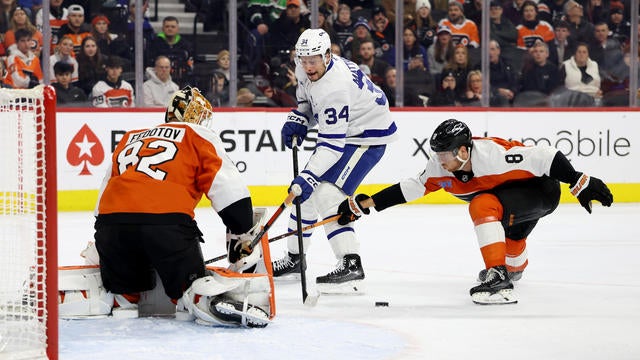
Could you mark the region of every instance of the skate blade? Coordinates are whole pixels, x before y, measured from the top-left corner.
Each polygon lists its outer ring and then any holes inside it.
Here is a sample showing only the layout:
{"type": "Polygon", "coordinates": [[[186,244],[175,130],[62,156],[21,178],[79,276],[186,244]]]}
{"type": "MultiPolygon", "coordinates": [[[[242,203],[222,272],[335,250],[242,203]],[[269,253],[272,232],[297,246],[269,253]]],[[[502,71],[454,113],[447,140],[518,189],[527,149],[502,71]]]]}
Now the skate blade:
{"type": "Polygon", "coordinates": [[[364,295],[363,280],[354,280],[342,283],[317,283],[316,286],[317,290],[320,294],[335,295],[364,295]]]}
{"type": "Polygon", "coordinates": [[[243,312],[232,307],[227,307],[220,304],[216,304],[215,307],[217,311],[224,314],[238,316],[240,320],[242,317],[246,318],[247,327],[265,327],[271,322],[268,318],[256,316],[252,314],[243,312]],[[248,324],[251,323],[251,325],[248,324]]]}
{"type": "Polygon", "coordinates": [[[472,295],[472,301],[477,304],[484,305],[491,305],[514,304],[518,302],[518,301],[511,289],[503,289],[493,294],[486,292],[479,292],[472,295]]]}

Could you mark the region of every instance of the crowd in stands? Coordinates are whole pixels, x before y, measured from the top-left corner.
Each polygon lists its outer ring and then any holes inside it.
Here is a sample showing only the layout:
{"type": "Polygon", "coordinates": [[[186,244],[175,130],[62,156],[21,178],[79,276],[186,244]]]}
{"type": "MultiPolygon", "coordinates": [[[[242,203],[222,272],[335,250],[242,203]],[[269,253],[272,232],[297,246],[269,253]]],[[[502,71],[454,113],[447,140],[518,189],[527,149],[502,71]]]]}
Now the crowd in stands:
{"type": "MultiPolygon", "coordinates": [[[[396,103],[396,63],[404,71],[403,106],[479,106],[485,96],[491,106],[628,106],[631,26],[628,0],[490,0],[489,94],[482,94],[481,43],[482,0],[405,0],[403,24],[395,24],[395,2],[388,0],[323,0],[318,10],[319,26],[330,35],[333,52],[356,63],[371,80],[382,88],[393,107],[396,103]],[[395,46],[403,46],[404,59],[395,59],[395,46]],[[402,45],[395,42],[395,29],[402,31],[402,45]]],[[[49,16],[42,15],[41,0],[0,0],[1,87],[28,88],[43,83],[42,57],[49,56],[48,78],[58,91],[60,104],[102,107],[130,107],[135,105],[133,81],[135,57],[134,44],[135,0],[51,0],[49,16]],[[48,16],[51,33],[51,54],[43,54],[43,22],[48,16]]],[[[299,35],[311,26],[309,0],[248,0],[238,18],[246,30],[240,33],[240,82],[235,101],[239,106],[295,107],[295,44],[299,35]]],[[[144,106],[162,107],[176,89],[196,81],[214,106],[230,105],[230,52],[220,50],[205,82],[195,78],[193,44],[180,35],[180,22],[175,16],[165,17],[156,32],[145,15],[143,24],[144,106]]],[[[205,24],[205,28],[220,28],[220,18],[207,11],[216,24],[205,24]]],[[[198,6],[213,6],[211,0],[198,6]]],[[[143,13],[148,10],[147,0],[143,4],[143,13]]]]}

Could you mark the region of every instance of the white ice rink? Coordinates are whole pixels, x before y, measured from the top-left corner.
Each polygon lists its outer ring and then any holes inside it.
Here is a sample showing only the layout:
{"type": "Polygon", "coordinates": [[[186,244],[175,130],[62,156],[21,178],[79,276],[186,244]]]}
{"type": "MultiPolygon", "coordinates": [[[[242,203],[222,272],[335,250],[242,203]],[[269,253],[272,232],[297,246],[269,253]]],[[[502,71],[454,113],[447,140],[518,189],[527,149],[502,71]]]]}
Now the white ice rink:
{"type": "MultiPolygon", "coordinates": [[[[302,359],[505,359],[510,360],[545,359],[616,360],[640,358],[640,204],[615,204],[609,209],[594,204],[594,213],[590,215],[577,204],[562,204],[554,214],[542,219],[528,240],[529,265],[515,289],[520,302],[514,305],[482,306],[473,304],[468,293],[483,263],[465,205],[405,205],[385,210],[357,222],[366,281],[366,294],[359,296],[322,296],[314,309],[302,306],[299,282],[276,283],[277,317],[266,329],[238,329],[210,328],[158,318],[123,320],[77,320],[60,322],[60,358],[84,360],[115,359],[302,359]],[[373,306],[376,301],[389,301],[389,308],[373,306]]],[[[93,215],[84,213],[59,213],[60,265],[82,264],[79,253],[93,236],[93,215]]],[[[212,209],[198,209],[196,218],[205,235],[204,254],[207,259],[224,253],[224,229],[212,209]]],[[[336,262],[321,228],[314,235],[308,256],[310,280],[331,270],[336,262]]],[[[271,237],[285,232],[288,214],[284,214],[269,232],[271,237]]],[[[279,258],[284,252],[284,240],[271,245],[272,258],[279,258]]]]}

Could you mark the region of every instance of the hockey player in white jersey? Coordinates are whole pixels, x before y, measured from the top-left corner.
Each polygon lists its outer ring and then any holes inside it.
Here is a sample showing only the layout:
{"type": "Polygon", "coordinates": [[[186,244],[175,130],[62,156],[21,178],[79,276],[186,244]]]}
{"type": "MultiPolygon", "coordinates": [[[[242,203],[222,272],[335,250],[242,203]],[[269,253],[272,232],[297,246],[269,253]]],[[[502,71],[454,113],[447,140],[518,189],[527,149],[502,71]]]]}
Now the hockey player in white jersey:
{"type": "MultiPolygon", "coordinates": [[[[316,147],[304,169],[290,184],[301,186],[302,192],[298,199],[301,203],[300,215],[292,211],[288,228],[295,229],[298,215],[305,226],[315,223],[319,217],[326,218],[336,214],[339,205],[347,195],[352,195],[367,174],[378,162],[384,154],[387,145],[397,137],[396,126],[392,120],[386,95],[353,62],[331,54],[329,36],[323,29],[308,29],[301,34],[296,44],[296,77],[298,81],[297,96],[298,107],[290,112],[282,129],[282,137],[287,147],[292,148],[293,139],[297,138],[297,145],[301,145],[309,129],[317,127],[318,132],[316,147]]],[[[359,253],[359,245],[353,226],[329,222],[324,228],[338,263],[337,268],[326,275],[316,278],[318,291],[326,293],[335,293],[359,291],[358,283],[365,277],[359,253]]],[[[274,277],[297,274],[301,271],[299,250],[296,237],[288,237],[288,251],[284,258],[277,260],[273,263],[274,277]]],[[[304,249],[308,248],[312,229],[303,233],[304,249]]]]}

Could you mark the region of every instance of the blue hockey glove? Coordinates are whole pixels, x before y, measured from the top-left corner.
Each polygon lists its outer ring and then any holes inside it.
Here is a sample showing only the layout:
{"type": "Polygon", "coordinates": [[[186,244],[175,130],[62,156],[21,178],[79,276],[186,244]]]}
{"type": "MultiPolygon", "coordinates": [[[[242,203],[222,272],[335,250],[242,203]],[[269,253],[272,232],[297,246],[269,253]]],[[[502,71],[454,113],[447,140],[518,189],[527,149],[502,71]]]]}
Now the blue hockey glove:
{"type": "Polygon", "coordinates": [[[600,179],[583,174],[582,174],[575,184],[571,184],[570,192],[577,197],[581,205],[590,213],[592,212],[592,200],[600,201],[603,206],[610,207],[613,201],[613,196],[608,187],[600,179]]]}
{"type": "Polygon", "coordinates": [[[292,110],[287,116],[287,120],[283,126],[281,131],[281,135],[287,148],[291,149],[292,147],[293,136],[297,136],[297,145],[300,146],[305,138],[307,134],[308,129],[307,128],[308,120],[306,116],[296,110],[292,110]]]}
{"type": "Polygon", "coordinates": [[[290,187],[288,191],[291,192],[293,188],[297,186],[300,190],[300,194],[297,196],[301,204],[308,199],[320,183],[318,179],[314,174],[307,170],[304,170],[293,180],[290,187]]]}

